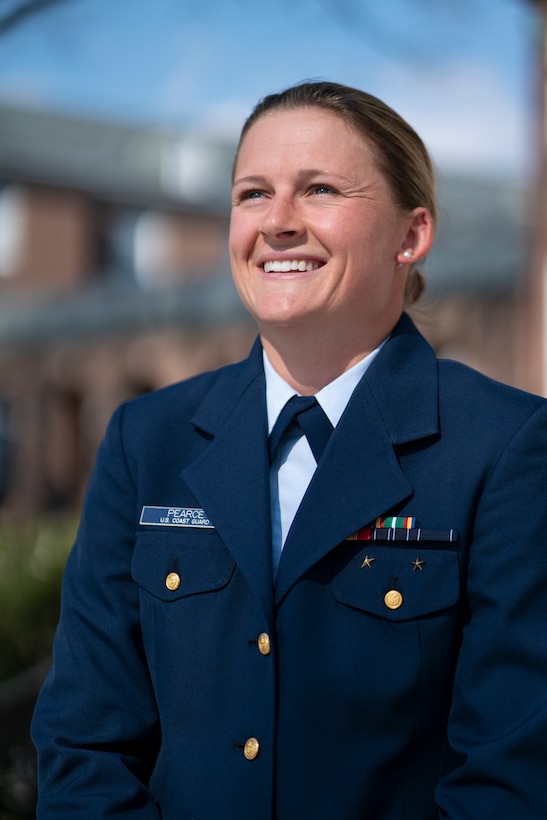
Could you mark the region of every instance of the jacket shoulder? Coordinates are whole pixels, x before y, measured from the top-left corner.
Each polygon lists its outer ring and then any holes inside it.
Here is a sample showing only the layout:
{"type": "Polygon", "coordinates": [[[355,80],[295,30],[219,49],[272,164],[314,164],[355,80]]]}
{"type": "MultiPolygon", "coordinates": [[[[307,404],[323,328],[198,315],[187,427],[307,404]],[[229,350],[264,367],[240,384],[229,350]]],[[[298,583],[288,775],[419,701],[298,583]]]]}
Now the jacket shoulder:
{"type": "Polygon", "coordinates": [[[475,430],[483,441],[493,440],[499,446],[508,441],[534,417],[547,417],[547,399],[497,381],[463,364],[454,361],[438,359],[439,385],[439,404],[440,416],[445,426],[448,424],[456,429],[475,430]]]}
{"type": "Polygon", "coordinates": [[[445,395],[449,398],[456,398],[465,400],[466,396],[469,401],[492,401],[499,405],[506,405],[511,408],[535,409],[547,404],[547,399],[538,395],[528,392],[493,379],[462,363],[448,359],[438,359],[439,382],[441,395],[445,395]]]}

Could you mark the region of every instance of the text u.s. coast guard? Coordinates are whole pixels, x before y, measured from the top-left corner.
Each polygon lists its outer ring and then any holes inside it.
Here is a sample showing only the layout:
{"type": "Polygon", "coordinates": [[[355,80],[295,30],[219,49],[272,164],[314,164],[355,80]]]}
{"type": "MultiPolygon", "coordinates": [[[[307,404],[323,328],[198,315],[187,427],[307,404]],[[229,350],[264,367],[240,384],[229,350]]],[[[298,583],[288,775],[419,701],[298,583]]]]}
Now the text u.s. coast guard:
{"type": "Polygon", "coordinates": [[[207,516],[202,508],[188,507],[173,507],[143,506],[139,523],[143,525],[193,527],[214,528],[210,520],[207,516]]]}

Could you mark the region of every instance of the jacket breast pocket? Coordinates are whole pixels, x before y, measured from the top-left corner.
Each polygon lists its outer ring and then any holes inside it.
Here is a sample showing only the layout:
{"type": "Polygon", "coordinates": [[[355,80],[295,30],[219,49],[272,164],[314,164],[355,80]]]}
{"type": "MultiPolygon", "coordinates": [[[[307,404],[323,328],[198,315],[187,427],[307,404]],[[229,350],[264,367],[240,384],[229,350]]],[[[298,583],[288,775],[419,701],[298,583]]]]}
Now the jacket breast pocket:
{"type": "Polygon", "coordinates": [[[155,531],[137,534],[131,566],[131,574],[135,582],[144,590],[160,600],[167,602],[173,601],[189,596],[219,590],[228,584],[233,574],[235,567],[234,559],[215,531],[202,529],[196,530],[189,529],[184,531],[178,530],[155,531]]]}
{"type": "Polygon", "coordinates": [[[453,606],[459,602],[461,582],[458,551],[454,550],[428,548],[422,551],[404,546],[379,546],[368,544],[359,550],[331,580],[332,594],[337,601],[348,606],[391,621],[402,621],[429,616],[453,606]]]}

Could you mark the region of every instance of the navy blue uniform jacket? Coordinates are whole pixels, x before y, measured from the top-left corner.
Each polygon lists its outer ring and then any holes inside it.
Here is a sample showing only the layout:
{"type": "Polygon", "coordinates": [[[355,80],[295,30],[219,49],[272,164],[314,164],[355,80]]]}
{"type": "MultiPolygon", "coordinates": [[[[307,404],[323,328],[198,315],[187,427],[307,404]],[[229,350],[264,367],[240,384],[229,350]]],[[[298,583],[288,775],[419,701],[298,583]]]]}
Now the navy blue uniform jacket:
{"type": "Polygon", "coordinates": [[[167,820],[434,820],[538,820],[547,818],[547,401],[493,382],[462,365],[438,359],[405,315],[361,381],[327,447],[288,536],[275,584],[272,575],[265,383],[259,342],[247,360],[132,401],[116,411],[98,455],[76,543],[67,564],[53,667],[37,703],[32,734],[39,749],[40,793],[39,818],[167,820]],[[434,540],[383,542],[347,539],[380,516],[415,516],[415,527],[434,540]],[[193,509],[213,526],[175,526],[173,509],[193,509]],[[170,523],[140,524],[142,509],[157,506],[170,523]],[[384,598],[390,590],[397,592],[391,609],[384,598]]]}

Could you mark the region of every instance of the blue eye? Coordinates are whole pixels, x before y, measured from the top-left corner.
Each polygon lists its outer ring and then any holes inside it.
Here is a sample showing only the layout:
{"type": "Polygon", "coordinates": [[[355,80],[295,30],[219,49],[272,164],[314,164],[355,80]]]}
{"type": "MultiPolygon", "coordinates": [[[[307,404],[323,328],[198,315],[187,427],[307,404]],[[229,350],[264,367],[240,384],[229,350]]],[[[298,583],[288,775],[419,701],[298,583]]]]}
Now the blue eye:
{"type": "Polygon", "coordinates": [[[329,186],[325,185],[318,185],[313,188],[313,192],[316,194],[328,194],[333,193],[333,189],[329,186]]]}
{"type": "Polygon", "coordinates": [[[263,196],[262,192],[254,190],[245,193],[242,198],[245,199],[257,199],[262,197],[263,196]]]}

